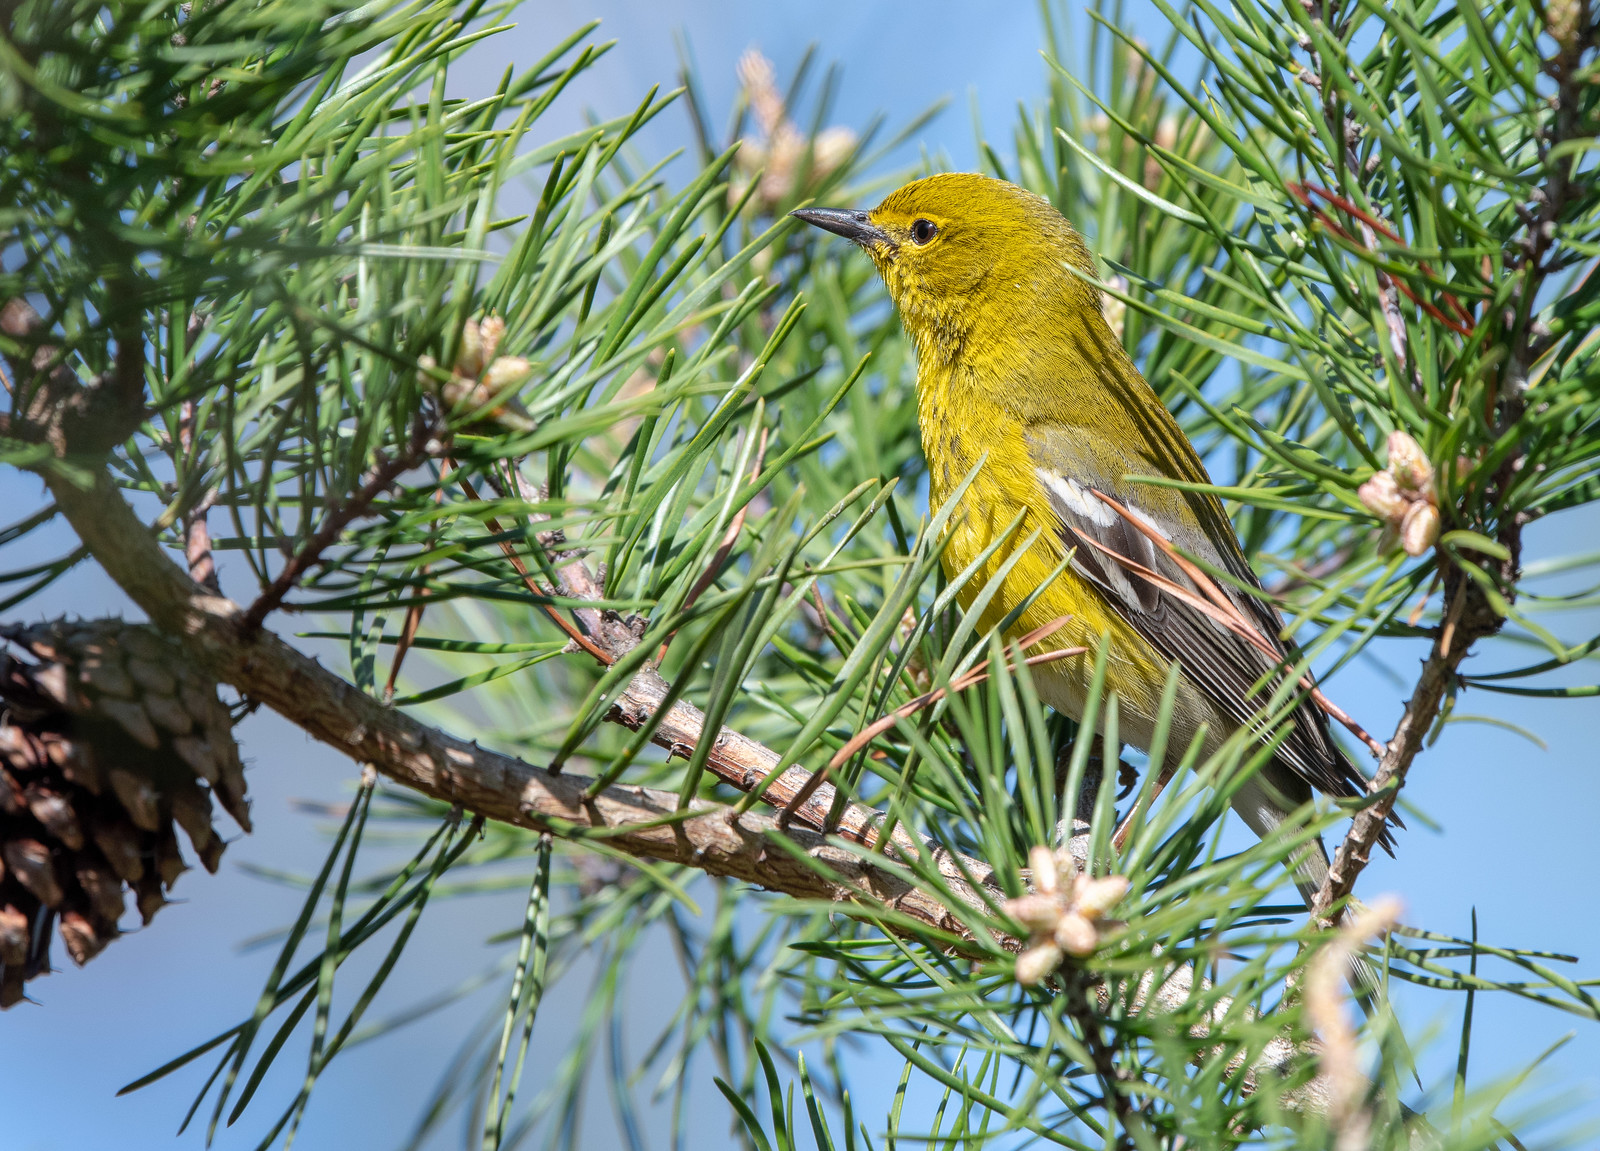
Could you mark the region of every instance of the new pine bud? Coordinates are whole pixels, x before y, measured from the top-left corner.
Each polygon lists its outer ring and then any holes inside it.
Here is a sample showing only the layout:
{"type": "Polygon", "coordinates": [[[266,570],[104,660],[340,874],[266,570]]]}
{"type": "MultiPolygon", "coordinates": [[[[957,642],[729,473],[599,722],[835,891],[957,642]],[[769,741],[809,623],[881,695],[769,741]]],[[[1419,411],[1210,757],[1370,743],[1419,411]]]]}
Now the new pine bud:
{"type": "Polygon", "coordinates": [[[1441,523],[1439,511],[1430,503],[1419,500],[1411,505],[1400,525],[1400,542],[1407,554],[1414,557],[1421,555],[1433,547],[1439,536],[1441,523]]]}
{"type": "Polygon", "coordinates": [[[1397,430],[1388,436],[1388,452],[1389,470],[1401,488],[1420,494],[1431,494],[1434,474],[1433,467],[1417,441],[1406,432],[1397,430]]]}
{"type": "Polygon", "coordinates": [[[483,344],[479,324],[475,321],[470,320],[463,326],[461,345],[453,368],[458,375],[475,378],[480,374],[483,362],[483,344]]]}
{"type": "Polygon", "coordinates": [[[1036,985],[1055,971],[1059,966],[1063,958],[1063,950],[1051,941],[1028,948],[1017,957],[1015,968],[1015,977],[1018,983],[1027,986],[1036,985]]]}
{"type": "Polygon", "coordinates": [[[1103,918],[1121,899],[1131,887],[1130,881],[1125,876],[1108,876],[1081,882],[1075,903],[1076,909],[1091,920],[1103,918]]]}
{"type": "Polygon", "coordinates": [[[1034,932],[1049,932],[1053,929],[1062,912],[1059,901],[1053,896],[1040,893],[1033,893],[1007,901],[1004,907],[1006,914],[1034,932]]]}
{"type": "Polygon", "coordinates": [[[1374,514],[1389,522],[1394,522],[1403,517],[1410,503],[1402,493],[1394,475],[1388,470],[1378,472],[1358,488],[1357,495],[1363,505],[1374,514]]]}
{"type": "Polygon", "coordinates": [[[490,365],[483,377],[483,385],[489,396],[499,399],[522,385],[532,376],[533,368],[529,361],[521,357],[506,356],[495,359],[490,365]]]}
{"type": "Polygon", "coordinates": [[[491,315],[479,323],[480,350],[480,362],[492,365],[495,361],[499,345],[506,329],[505,321],[497,315],[491,315]]]}
{"type": "Polygon", "coordinates": [[[1091,954],[1098,945],[1098,933],[1091,921],[1075,909],[1062,914],[1056,924],[1053,936],[1054,943],[1067,953],[1080,956],[1091,954]]]}
{"type": "Polygon", "coordinates": [[[1054,895],[1060,888],[1056,856],[1048,847],[1037,845],[1030,849],[1029,862],[1035,891],[1047,895],[1054,895]]]}

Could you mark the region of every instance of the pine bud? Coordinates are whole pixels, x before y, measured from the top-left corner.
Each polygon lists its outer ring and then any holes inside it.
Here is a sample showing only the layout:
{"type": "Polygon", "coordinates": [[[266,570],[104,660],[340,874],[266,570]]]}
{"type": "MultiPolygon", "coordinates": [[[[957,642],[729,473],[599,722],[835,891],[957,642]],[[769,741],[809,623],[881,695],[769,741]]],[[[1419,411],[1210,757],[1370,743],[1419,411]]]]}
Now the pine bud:
{"type": "Polygon", "coordinates": [[[1081,956],[1091,954],[1098,945],[1098,933],[1094,925],[1084,915],[1075,910],[1064,913],[1057,921],[1053,935],[1054,943],[1067,953],[1081,956]]]}
{"type": "Polygon", "coordinates": [[[1406,432],[1397,430],[1389,435],[1387,444],[1389,469],[1401,488],[1419,494],[1431,494],[1434,474],[1433,467],[1417,441],[1406,432]]]}
{"type": "Polygon", "coordinates": [[[521,357],[506,356],[494,359],[483,376],[484,389],[491,398],[498,399],[504,394],[518,388],[530,378],[533,372],[533,367],[528,360],[521,357]]]}
{"type": "Polygon", "coordinates": [[[1006,902],[1004,908],[1006,914],[1034,932],[1050,932],[1061,915],[1061,908],[1058,900],[1052,896],[1034,892],[1006,902]]]}
{"type": "Polygon", "coordinates": [[[1400,527],[1400,542],[1408,555],[1419,556],[1431,549],[1439,537],[1441,522],[1439,512],[1433,505],[1424,501],[1416,501],[1407,511],[1400,527]]]}
{"type": "Polygon", "coordinates": [[[516,397],[516,391],[532,375],[533,365],[520,357],[498,357],[483,374],[482,379],[455,376],[438,392],[444,403],[456,417],[469,418],[482,431],[495,429],[523,433],[531,431],[537,426],[516,397]]]}
{"type": "Polygon", "coordinates": [[[1079,912],[1090,919],[1103,918],[1109,910],[1117,904],[1130,888],[1130,882],[1125,876],[1109,876],[1085,881],[1081,884],[1075,905],[1079,912]]]}
{"type": "Polygon", "coordinates": [[[1061,888],[1058,881],[1057,862],[1054,854],[1048,847],[1037,845],[1030,849],[1029,862],[1034,890],[1045,895],[1053,895],[1061,888]]]}
{"type": "Polygon", "coordinates": [[[1403,517],[1410,503],[1401,492],[1394,475],[1389,471],[1379,471],[1358,488],[1357,495],[1363,505],[1374,514],[1389,522],[1394,522],[1403,517]]]}
{"type": "Polygon", "coordinates": [[[478,322],[470,320],[463,327],[461,342],[454,368],[458,375],[475,378],[479,375],[483,362],[483,342],[478,322]]]}
{"type": "Polygon", "coordinates": [[[1017,982],[1025,986],[1034,986],[1054,972],[1059,966],[1063,957],[1063,951],[1053,943],[1043,943],[1024,950],[1017,958],[1015,966],[1015,977],[1017,982]]]}
{"type": "Polygon", "coordinates": [[[495,361],[499,345],[507,327],[502,317],[491,315],[480,322],[479,326],[481,362],[491,364],[495,361]]]}

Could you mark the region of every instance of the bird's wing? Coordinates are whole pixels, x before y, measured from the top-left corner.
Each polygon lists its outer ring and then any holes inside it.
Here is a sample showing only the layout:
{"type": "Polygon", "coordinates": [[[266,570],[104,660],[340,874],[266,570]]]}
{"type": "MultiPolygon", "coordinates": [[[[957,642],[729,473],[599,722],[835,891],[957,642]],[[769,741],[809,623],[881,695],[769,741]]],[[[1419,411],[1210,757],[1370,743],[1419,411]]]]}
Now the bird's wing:
{"type": "MultiPolygon", "coordinates": [[[[1109,551],[1205,600],[1204,595],[1179,564],[1095,492],[1110,496],[1177,548],[1259,587],[1220,509],[1210,497],[1180,498],[1176,492],[1129,483],[1122,473],[1150,468],[1114,467],[1100,444],[1075,441],[1086,433],[1076,428],[1034,425],[1025,436],[1040,489],[1056,517],[1065,543],[1074,549],[1073,568],[1101,592],[1120,616],[1162,656],[1179,662],[1185,675],[1242,727],[1260,727],[1259,711],[1281,678],[1281,664],[1151,578],[1111,558],[1109,551]],[[1214,513],[1223,525],[1220,533],[1202,526],[1214,513]],[[1221,546],[1211,537],[1225,533],[1221,546]]],[[[1277,756],[1317,789],[1341,798],[1365,793],[1363,778],[1333,744],[1323,714],[1308,702],[1297,708],[1277,756]]],[[[1234,605],[1285,661],[1293,658],[1277,635],[1282,624],[1270,605],[1216,581],[1234,605]]]]}

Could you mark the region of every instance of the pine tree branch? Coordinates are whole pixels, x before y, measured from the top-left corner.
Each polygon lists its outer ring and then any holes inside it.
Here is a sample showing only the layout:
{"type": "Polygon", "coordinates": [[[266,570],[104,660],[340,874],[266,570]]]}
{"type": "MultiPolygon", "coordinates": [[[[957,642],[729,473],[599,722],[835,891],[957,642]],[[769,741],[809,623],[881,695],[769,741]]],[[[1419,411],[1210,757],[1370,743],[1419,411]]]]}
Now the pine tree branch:
{"type": "MultiPolygon", "coordinates": [[[[211,673],[357,761],[367,763],[397,783],[495,820],[578,840],[598,833],[615,849],[735,878],[800,898],[853,902],[894,911],[942,932],[971,937],[963,922],[939,899],[806,827],[779,828],[774,817],[696,801],[685,818],[674,792],[615,785],[590,794],[590,780],[545,770],[450,735],[385,705],[265,630],[245,631],[245,608],[196,585],[166,554],[102,469],[87,490],[50,471],[44,475],[64,515],[108,573],[160,629],[178,637],[211,673]],[[786,838],[795,850],[773,849],[772,837],[786,838]],[[821,866],[808,866],[796,856],[805,854],[821,866]]],[[[975,909],[988,903],[955,873],[946,882],[975,909]]],[[[692,728],[674,724],[665,738],[691,738],[692,728]]],[[[635,693],[631,707],[648,708],[651,691],[635,693]]],[[[977,874],[990,875],[989,868],[972,861],[977,874]]],[[[742,740],[741,754],[758,745],[742,740]]]]}
{"type": "Polygon", "coordinates": [[[145,418],[143,337],[137,326],[118,325],[112,368],[83,385],[59,348],[48,342],[46,320],[24,299],[16,296],[0,305],[0,334],[21,352],[8,354],[13,389],[11,417],[0,430],[24,440],[47,443],[59,457],[68,453],[101,454],[130,436],[145,418]]]}
{"type": "MultiPolygon", "coordinates": [[[[782,758],[776,752],[725,726],[716,736],[705,766],[723,782],[780,810],[780,827],[795,819],[815,831],[838,835],[873,850],[879,848],[884,813],[848,801],[834,817],[838,796],[836,787],[796,764],[777,772],[782,758]]],[[[548,551],[559,580],[559,587],[534,590],[573,600],[603,600],[604,584],[578,555],[561,551],[566,540],[537,527],[546,517],[537,513],[528,516],[536,544],[548,551]]],[[[659,713],[671,686],[649,665],[635,675],[604,717],[637,732],[659,713]]],[[[643,632],[609,612],[580,607],[573,612],[588,634],[586,648],[607,664],[614,663],[639,643],[643,632]]],[[[705,716],[689,702],[679,700],[656,722],[651,741],[678,757],[688,759],[704,737],[705,716]]],[[[967,857],[958,859],[943,847],[915,838],[898,826],[891,831],[890,842],[905,857],[916,857],[928,850],[945,878],[965,883],[968,875],[983,885],[993,885],[993,870],[987,863],[967,857]]],[[[512,469],[517,497],[532,505],[543,498],[516,469],[512,469]]],[[[526,579],[526,566],[512,556],[526,579]]],[[[508,486],[496,483],[504,497],[508,486]]]]}
{"type": "MultiPolygon", "coordinates": [[[[955,938],[973,939],[972,930],[940,897],[838,845],[812,826],[781,826],[777,818],[699,799],[680,811],[677,793],[618,784],[594,790],[589,779],[549,771],[458,738],[387,706],[264,629],[244,629],[246,608],[197,584],[171,559],[102,467],[87,488],[53,469],[40,469],[58,507],[106,572],[161,629],[178,638],[209,672],[331,746],[408,788],[497,821],[578,841],[596,836],[626,854],[676,863],[804,899],[820,899],[857,907],[863,917],[895,930],[873,911],[893,913],[955,938]]],[[[981,892],[966,879],[991,884],[992,867],[895,831],[889,854],[902,860],[929,848],[949,891],[973,910],[987,912],[998,891],[981,892]]],[[[778,765],[778,753],[725,728],[712,752],[719,776],[754,787],[778,765]]],[[[1158,982],[1153,973],[1137,984],[1123,1011],[1154,1016],[1184,1011],[1191,1000],[1195,973],[1181,965],[1158,982]]],[[[1286,1078],[1316,1047],[1282,1038],[1273,1040],[1249,1066],[1234,1068],[1248,1094],[1269,1078],[1286,1078]]],[[[669,685],[647,669],[619,697],[606,718],[633,728],[658,711],[669,685]]],[[[703,714],[680,701],[662,717],[652,740],[682,756],[704,737],[703,714]]],[[[839,836],[871,844],[881,813],[851,804],[837,826],[839,836]]],[[[811,773],[792,766],[769,782],[763,797],[782,805],[809,782],[811,773]]],[[[1291,1108],[1318,1111],[1326,1107],[1326,1090],[1319,1076],[1283,1100],[1291,1108]]],[[[824,783],[799,810],[820,825],[834,800],[833,786],[824,783]]],[[[1021,941],[992,935],[988,945],[1017,951],[1021,941]]],[[[1102,1010],[1110,1006],[1110,993],[1103,984],[1094,991],[1102,1010]]],[[[1220,1021],[1232,1010],[1225,998],[1212,1011],[1220,1021]]]]}
{"type": "Polygon", "coordinates": [[[1328,925],[1331,906],[1352,893],[1355,881],[1370,860],[1371,850],[1379,839],[1411,765],[1435,719],[1460,664],[1485,625],[1482,620],[1470,631],[1458,625],[1468,599],[1482,594],[1475,587],[1457,573],[1456,595],[1450,598],[1446,619],[1368,789],[1383,796],[1357,813],[1312,902],[1311,917],[1328,925]]]}

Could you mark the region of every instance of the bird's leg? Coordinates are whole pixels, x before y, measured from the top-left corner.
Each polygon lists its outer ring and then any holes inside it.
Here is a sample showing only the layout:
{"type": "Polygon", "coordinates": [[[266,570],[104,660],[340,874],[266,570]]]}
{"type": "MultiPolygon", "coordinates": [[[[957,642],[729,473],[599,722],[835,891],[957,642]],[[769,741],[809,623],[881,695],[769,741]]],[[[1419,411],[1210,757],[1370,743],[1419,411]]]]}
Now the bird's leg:
{"type": "MultiPolygon", "coordinates": [[[[1087,858],[1090,831],[1107,760],[1102,738],[1099,752],[1091,751],[1086,760],[1083,778],[1072,805],[1073,811],[1070,827],[1065,817],[1057,824],[1056,846],[1066,846],[1082,866],[1087,858]]],[[[1057,750],[1055,765],[1055,785],[1058,811],[1065,811],[1068,806],[1065,793],[1075,741],[1062,740],[1057,750]]],[[[1122,760],[1120,743],[1115,758],[1121,791],[1116,798],[1120,803],[1138,783],[1138,769],[1122,760]]],[[[1120,823],[1112,840],[1113,852],[1120,851],[1131,829],[1131,820],[1137,809],[1136,805],[1120,823]]],[[[1158,778],[1152,792],[1152,800],[1171,779],[1172,769],[1165,769],[1158,778]]]]}
{"type": "Polygon", "coordinates": [[[1139,781],[1138,769],[1120,758],[1119,748],[1118,771],[1118,783],[1120,789],[1115,798],[1116,802],[1120,803],[1128,797],[1137,788],[1139,781]]]}

